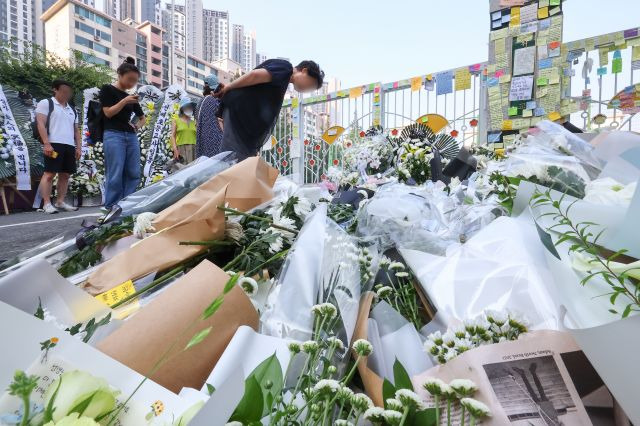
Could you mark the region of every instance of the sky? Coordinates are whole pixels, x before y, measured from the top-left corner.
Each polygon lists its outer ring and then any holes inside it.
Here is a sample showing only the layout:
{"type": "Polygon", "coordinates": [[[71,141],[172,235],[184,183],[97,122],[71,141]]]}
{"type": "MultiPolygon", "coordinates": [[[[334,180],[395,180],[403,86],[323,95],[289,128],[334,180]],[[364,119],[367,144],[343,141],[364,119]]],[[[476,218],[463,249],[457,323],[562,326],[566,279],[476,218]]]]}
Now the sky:
{"type": "MultiPolygon", "coordinates": [[[[488,55],[487,50],[489,31],[489,0],[376,0],[203,0],[205,8],[229,11],[231,22],[245,25],[246,30],[254,29],[257,34],[257,51],[271,57],[288,57],[294,64],[303,59],[312,59],[318,62],[329,76],[339,78],[344,88],[372,82],[388,82],[485,61],[488,55]]],[[[639,26],[639,0],[564,0],[565,21],[564,42],[639,26]]]]}

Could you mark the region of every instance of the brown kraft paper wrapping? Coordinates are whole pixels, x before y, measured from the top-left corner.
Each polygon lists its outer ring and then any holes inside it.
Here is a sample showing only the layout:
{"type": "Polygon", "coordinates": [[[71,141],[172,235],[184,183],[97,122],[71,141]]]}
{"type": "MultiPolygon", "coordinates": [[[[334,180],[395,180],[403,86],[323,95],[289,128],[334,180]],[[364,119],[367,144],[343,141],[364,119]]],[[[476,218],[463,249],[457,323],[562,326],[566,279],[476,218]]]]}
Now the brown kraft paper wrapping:
{"type": "Polygon", "coordinates": [[[224,212],[216,208],[224,202],[226,186],[224,184],[219,191],[200,203],[198,208],[178,222],[146,238],[99,266],[97,270],[92,273],[84,285],[85,290],[94,295],[108,290],[128,280],[134,280],[155,271],[161,271],[184,261],[196,255],[207,247],[192,245],[179,245],[183,241],[193,241],[214,240],[222,238],[224,234],[225,220],[224,212]]]}
{"type": "MultiPolygon", "coordinates": [[[[366,394],[370,397],[376,406],[384,407],[383,392],[383,379],[370,369],[367,364],[369,359],[365,357],[358,363],[358,370],[364,385],[366,394]]],[[[368,320],[371,307],[375,294],[372,292],[366,292],[362,297],[354,334],[352,339],[354,342],[359,339],[368,339],[368,320]]]]}
{"type": "Polygon", "coordinates": [[[155,299],[127,321],[118,329],[98,344],[97,348],[106,354],[143,375],[149,374],[162,355],[174,344],[168,360],[149,378],[177,394],[183,387],[201,389],[238,327],[245,325],[257,330],[258,316],[250,300],[239,286],[235,286],[224,298],[222,305],[216,313],[206,320],[198,320],[196,326],[186,333],[184,332],[194,320],[202,315],[205,308],[218,296],[222,293],[229,276],[222,270],[209,261],[205,260],[169,287],[155,299]],[[200,343],[185,351],[183,349],[195,334],[208,327],[212,327],[210,334],[200,343]],[[179,339],[175,345],[174,340],[179,339]]]}
{"type": "Polygon", "coordinates": [[[220,173],[201,185],[175,204],[161,211],[154,221],[153,224],[157,231],[167,228],[180,221],[192,211],[197,210],[203,203],[207,201],[222,188],[228,184],[225,201],[231,207],[243,211],[249,210],[272,199],[273,195],[272,188],[278,175],[278,171],[270,166],[259,157],[251,157],[220,173]]]}

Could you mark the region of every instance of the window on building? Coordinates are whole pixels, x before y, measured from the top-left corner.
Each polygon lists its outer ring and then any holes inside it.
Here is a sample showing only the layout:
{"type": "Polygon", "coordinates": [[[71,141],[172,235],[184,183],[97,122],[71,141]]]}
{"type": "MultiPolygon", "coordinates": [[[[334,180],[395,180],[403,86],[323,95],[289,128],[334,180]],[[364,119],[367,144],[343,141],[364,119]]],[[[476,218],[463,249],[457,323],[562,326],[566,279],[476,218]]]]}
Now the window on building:
{"type": "Polygon", "coordinates": [[[152,64],[157,65],[161,65],[162,61],[156,58],[152,58],[152,64]]]}
{"type": "Polygon", "coordinates": [[[161,34],[161,30],[160,29],[155,27],[151,27],[151,32],[155,34],[161,34]]]}
{"type": "Polygon", "coordinates": [[[152,70],[152,75],[155,77],[161,77],[161,72],[156,70],[152,70]]]}
{"type": "Polygon", "coordinates": [[[108,67],[110,66],[110,62],[100,58],[98,58],[93,55],[86,53],[82,53],[82,56],[84,60],[90,63],[107,66],[108,67]]]}
{"type": "Polygon", "coordinates": [[[161,52],[161,48],[157,46],[153,45],[152,47],[152,51],[155,53],[159,53],[161,52]]]}
{"type": "Polygon", "coordinates": [[[83,37],[76,35],[75,37],[75,41],[76,43],[101,53],[108,55],[110,54],[110,50],[109,48],[102,45],[91,40],[89,40],[83,37]]]}

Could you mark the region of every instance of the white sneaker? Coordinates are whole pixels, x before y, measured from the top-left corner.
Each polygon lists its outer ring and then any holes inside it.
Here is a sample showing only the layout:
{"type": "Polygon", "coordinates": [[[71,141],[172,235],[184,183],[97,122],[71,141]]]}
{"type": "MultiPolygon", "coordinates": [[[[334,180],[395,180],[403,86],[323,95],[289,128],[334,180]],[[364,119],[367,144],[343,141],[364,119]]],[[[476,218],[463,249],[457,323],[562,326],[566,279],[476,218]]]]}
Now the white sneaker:
{"type": "Polygon", "coordinates": [[[45,213],[50,214],[54,214],[58,213],[58,211],[51,203],[47,203],[49,204],[44,205],[43,209],[45,213]]]}
{"type": "Polygon", "coordinates": [[[63,202],[62,203],[58,203],[55,207],[60,210],[67,211],[77,211],[78,209],[79,208],[66,204],[68,203],[63,202]]]}

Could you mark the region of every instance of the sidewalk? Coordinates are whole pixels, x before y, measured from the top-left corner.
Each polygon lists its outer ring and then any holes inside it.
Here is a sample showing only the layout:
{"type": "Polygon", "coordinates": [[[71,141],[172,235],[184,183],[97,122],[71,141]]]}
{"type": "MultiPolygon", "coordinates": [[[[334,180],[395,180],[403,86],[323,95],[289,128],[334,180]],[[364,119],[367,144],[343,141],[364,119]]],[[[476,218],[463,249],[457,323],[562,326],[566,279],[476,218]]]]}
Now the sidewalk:
{"type": "Polygon", "coordinates": [[[27,212],[0,216],[0,260],[0,264],[7,260],[56,236],[69,231],[79,230],[84,219],[92,220],[100,215],[100,207],[84,207],[75,212],[62,212],[51,215],[41,212],[27,212]]]}

